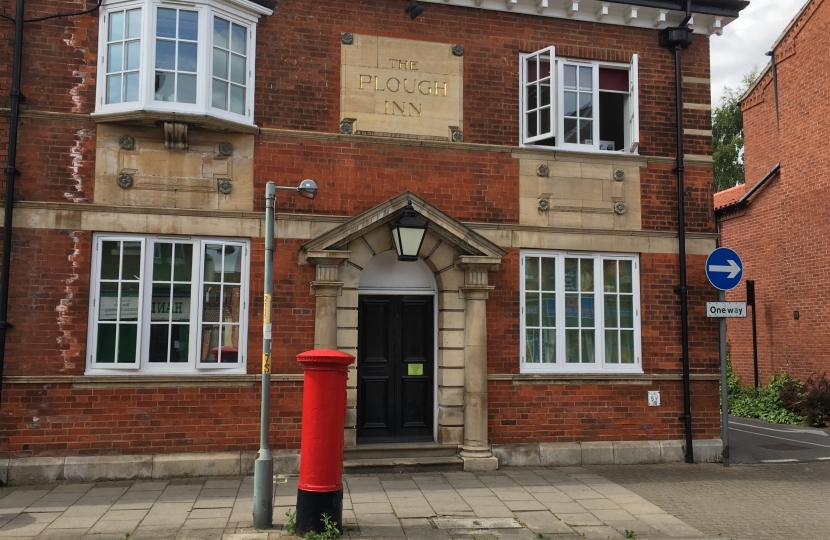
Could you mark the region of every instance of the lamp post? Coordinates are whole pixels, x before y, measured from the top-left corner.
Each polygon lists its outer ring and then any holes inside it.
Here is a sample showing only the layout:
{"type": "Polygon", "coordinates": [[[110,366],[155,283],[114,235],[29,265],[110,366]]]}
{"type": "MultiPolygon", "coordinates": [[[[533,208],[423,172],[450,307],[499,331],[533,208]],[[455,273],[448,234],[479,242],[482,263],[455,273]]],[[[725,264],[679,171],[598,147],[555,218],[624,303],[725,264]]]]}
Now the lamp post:
{"type": "Polygon", "coordinates": [[[294,191],[304,198],[315,199],[318,189],[314,180],[303,180],[298,187],[287,187],[277,186],[272,182],[266,183],[265,204],[265,258],[263,326],[262,392],[260,449],[254,465],[254,482],[253,525],[258,529],[271,528],[273,519],[273,458],[269,446],[270,406],[271,345],[272,329],[271,319],[272,311],[273,273],[275,209],[275,191],[294,191]]]}
{"type": "Polygon", "coordinates": [[[418,214],[412,206],[411,200],[408,200],[402,216],[398,220],[392,227],[392,234],[393,242],[399,261],[417,261],[419,252],[425,236],[428,224],[418,218],[418,214]]]}

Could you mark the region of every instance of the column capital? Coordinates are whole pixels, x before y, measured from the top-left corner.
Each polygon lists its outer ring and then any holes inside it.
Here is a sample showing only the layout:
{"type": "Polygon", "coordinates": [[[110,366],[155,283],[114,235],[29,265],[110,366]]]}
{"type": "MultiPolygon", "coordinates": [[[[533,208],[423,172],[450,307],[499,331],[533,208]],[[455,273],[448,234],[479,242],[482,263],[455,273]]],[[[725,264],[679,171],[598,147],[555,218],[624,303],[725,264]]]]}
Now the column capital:
{"type": "Polygon", "coordinates": [[[481,256],[461,256],[456,259],[457,266],[465,271],[464,285],[459,290],[459,295],[463,298],[469,300],[486,300],[488,297],[488,292],[495,288],[488,283],[488,275],[489,271],[498,269],[498,266],[501,261],[501,257],[481,256]]]}
{"type": "Polygon", "coordinates": [[[315,280],[312,284],[312,289],[317,284],[321,284],[325,282],[336,283],[342,287],[342,283],[339,282],[339,265],[350,257],[350,251],[311,251],[306,254],[305,263],[316,266],[316,273],[315,280]]]}

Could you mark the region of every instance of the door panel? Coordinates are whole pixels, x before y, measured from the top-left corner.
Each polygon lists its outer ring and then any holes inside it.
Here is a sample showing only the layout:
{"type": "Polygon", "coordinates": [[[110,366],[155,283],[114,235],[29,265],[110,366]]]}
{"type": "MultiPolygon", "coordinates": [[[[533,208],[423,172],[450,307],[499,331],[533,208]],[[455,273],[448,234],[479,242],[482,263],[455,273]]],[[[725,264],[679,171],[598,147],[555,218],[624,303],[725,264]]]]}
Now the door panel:
{"type": "Polygon", "coordinates": [[[410,441],[432,440],[434,371],[433,366],[434,334],[433,321],[433,298],[425,296],[361,296],[359,300],[358,325],[358,368],[357,437],[359,442],[410,441]]]}

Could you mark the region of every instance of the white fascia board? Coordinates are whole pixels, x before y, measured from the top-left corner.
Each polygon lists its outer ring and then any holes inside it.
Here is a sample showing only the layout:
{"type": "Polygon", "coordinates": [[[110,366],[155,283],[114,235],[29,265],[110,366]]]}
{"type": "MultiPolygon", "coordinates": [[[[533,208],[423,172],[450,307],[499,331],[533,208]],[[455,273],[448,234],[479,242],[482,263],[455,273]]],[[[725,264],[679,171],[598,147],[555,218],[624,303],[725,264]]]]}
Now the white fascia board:
{"type": "MultiPolygon", "coordinates": [[[[655,21],[660,19],[660,9],[612,3],[605,0],[578,0],[578,8],[574,9],[575,0],[561,1],[521,0],[440,0],[418,0],[422,3],[432,3],[545,17],[549,17],[640,28],[659,29],[679,25],[685,17],[685,12],[677,11],[666,11],[665,20],[655,25],[655,21]],[[608,5],[608,12],[598,20],[597,11],[603,11],[603,5],[608,5]]],[[[719,17],[696,13],[694,17],[694,23],[689,25],[694,33],[705,35],[720,34],[725,26],[735,19],[728,17],[719,17]],[[715,20],[721,21],[719,27],[715,20]]],[[[239,2],[243,0],[222,0],[239,2]]]]}

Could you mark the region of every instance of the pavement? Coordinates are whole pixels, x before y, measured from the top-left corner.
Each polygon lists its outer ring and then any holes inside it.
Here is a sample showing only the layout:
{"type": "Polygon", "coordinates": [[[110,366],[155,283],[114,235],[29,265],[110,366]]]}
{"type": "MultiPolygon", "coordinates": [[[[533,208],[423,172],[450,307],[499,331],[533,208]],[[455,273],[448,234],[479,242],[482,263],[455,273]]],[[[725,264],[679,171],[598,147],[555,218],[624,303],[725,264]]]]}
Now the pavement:
{"type": "Polygon", "coordinates": [[[800,426],[772,424],[761,420],[743,418],[729,415],[730,463],[760,463],[819,461],[830,460],[830,430],[800,426]]]}

